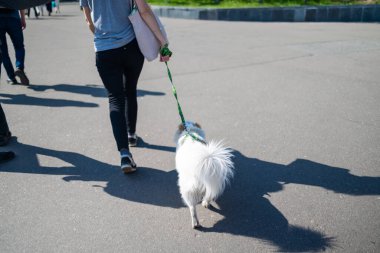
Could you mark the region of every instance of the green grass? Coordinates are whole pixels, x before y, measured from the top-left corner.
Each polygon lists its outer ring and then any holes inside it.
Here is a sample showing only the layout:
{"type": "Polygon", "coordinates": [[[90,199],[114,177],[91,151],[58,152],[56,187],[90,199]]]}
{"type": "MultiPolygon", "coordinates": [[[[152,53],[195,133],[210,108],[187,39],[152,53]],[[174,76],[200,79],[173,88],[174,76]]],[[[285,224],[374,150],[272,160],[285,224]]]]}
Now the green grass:
{"type": "Polygon", "coordinates": [[[149,3],[153,5],[170,6],[200,7],[230,8],[247,7],[288,6],[314,5],[341,5],[364,4],[380,4],[380,0],[322,0],[148,0],[149,3]]]}

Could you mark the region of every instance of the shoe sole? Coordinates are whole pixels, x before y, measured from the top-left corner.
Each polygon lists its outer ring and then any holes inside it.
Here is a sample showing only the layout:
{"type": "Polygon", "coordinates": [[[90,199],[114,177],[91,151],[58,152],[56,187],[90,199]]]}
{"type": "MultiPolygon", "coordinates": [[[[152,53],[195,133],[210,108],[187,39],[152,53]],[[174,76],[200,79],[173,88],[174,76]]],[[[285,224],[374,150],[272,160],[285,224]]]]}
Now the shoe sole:
{"type": "Polygon", "coordinates": [[[20,79],[21,84],[25,85],[29,85],[29,80],[23,71],[19,70],[16,70],[15,72],[15,76],[18,76],[20,79]]]}
{"type": "Polygon", "coordinates": [[[137,146],[137,143],[129,143],[129,147],[133,147],[137,146]]]}
{"type": "Polygon", "coordinates": [[[137,169],[132,167],[124,167],[126,168],[122,168],[122,170],[124,173],[125,174],[130,174],[136,172],[137,169]]]}
{"type": "Polygon", "coordinates": [[[13,85],[17,85],[18,83],[19,82],[7,81],[7,84],[13,85]]]}
{"type": "Polygon", "coordinates": [[[133,142],[129,141],[128,143],[129,147],[136,147],[138,143],[138,138],[133,142]]]}

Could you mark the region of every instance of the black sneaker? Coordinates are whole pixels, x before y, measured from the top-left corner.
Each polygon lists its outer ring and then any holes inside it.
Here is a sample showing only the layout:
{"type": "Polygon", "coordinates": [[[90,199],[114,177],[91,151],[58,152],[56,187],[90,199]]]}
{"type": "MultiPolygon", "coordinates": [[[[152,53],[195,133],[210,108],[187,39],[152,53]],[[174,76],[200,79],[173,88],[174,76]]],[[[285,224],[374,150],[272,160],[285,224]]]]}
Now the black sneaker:
{"type": "Polygon", "coordinates": [[[8,132],[8,133],[1,135],[0,136],[0,146],[5,146],[10,141],[12,134],[11,136],[11,132],[8,132]]]}
{"type": "Polygon", "coordinates": [[[136,171],[136,168],[137,166],[132,157],[132,156],[128,155],[130,156],[123,156],[121,159],[121,167],[122,171],[126,174],[132,173],[136,171]]]}
{"type": "Polygon", "coordinates": [[[29,80],[24,71],[25,70],[19,69],[18,68],[15,72],[15,76],[19,77],[20,79],[21,84],[25,85],[29,85],[29,80]]]}
{"type": "Polygon", "coordinates": [[[0,163],[6,162],[11,160],[15,157],[15,153],[11,151],[7,151],[9,152],[0,152],[0,163]]]}
{"type": "Polygon", "coordinates": [[[135,134],[128,134],[128,142],[130,147],[134,147],[137,146],[138,136],[135,134]]]}
{"type": "Polygon", "coordinates": [[[7,79],[7,83],[13,85],[19,84],[19,82],[15,79],[7,79]]]}

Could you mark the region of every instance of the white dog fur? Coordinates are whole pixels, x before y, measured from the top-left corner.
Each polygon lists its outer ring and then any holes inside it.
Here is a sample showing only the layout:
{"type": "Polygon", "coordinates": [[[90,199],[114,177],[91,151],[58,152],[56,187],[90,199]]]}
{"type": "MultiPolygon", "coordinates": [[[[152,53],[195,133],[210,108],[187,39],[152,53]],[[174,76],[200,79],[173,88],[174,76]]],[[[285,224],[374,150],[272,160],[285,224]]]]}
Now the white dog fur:
{"type": "MultiPolygon", "coordinates": [[[[223,146],[221,142],[212,141],[205,144],[195,140],[184,131],[184,127],[180,125],[175,137],[177,145],[176,156],[176,169],[178,172],[178,183],[183,201],[189,207],[190,211],[193,228],[200,227],[196,211],[196,205],[201,202],[204,207],[208,208],[211,201],[213,201],[222,194],[226,185],[233,176],[232,150],[223,146]]],[[[198,138],[205,141],[205,132],[200,128],[199,124],[191,122],[186,122],[186,129],[198,138]]]]}

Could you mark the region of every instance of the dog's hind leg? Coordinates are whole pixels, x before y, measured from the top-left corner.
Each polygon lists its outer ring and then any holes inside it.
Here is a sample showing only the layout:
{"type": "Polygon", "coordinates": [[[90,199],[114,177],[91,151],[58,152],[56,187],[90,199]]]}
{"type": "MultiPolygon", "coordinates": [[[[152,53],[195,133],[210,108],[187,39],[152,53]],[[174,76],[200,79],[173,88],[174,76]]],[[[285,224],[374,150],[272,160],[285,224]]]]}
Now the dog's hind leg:
{"type": "Polygon", "coordinates": [[[199,223],[196,211],[196,206],[194,205],[190,206],[189,206],[192,222],[192,228],[196,228],[200,227],[200,223],[199,223]]]}
{"type": "Polygon", "coordinates": [[[192,228],[196,228],[200,227],[200,223],[199,223],[196,211],[196,204],[199,202],[198,195],[195,190],[186,191],[182,191],[184,189],[181,189],[181,191],[183,199],[186,204],[189,208],[191,216],[192,226],[192,228]]]}
{"type": "Polygon", "coordinates": [[[209,208],[211,203],[211,201],[215,199],[213,192],[212,192],[210,187],[207,187],[204,195],[202,201],[202,206],[206,208],[209,208]]]}

